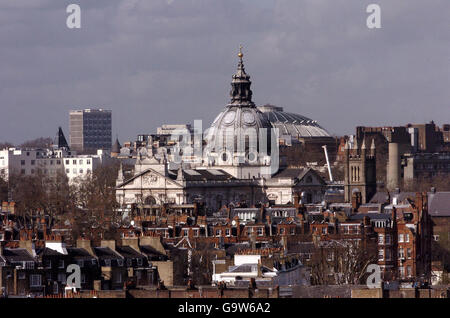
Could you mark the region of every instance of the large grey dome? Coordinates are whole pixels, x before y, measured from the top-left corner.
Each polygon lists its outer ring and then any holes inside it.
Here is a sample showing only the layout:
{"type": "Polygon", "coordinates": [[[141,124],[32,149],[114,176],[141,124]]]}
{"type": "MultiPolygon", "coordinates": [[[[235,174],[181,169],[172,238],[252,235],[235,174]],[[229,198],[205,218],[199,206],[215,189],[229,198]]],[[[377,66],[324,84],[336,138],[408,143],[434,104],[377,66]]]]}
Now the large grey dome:
{"type": "Polygon", "coordinates": [[[207,151],[219,154],[221,157],[225,151],[228,153],[224,156],[235,156],[232,154],[237,152],[242,153],[247,157],[252,152],[257,151],[261,151],[266,154],[270,154],[270,136],[272,127],[269,121],[255,105],[252,100],[252,96],[250,76],[246,73],[242,59],[243,55],[240,50],[237,72],[232,77],[230,96],[230,102],[220,114],[219,114],[206,132],[207,151]],[[265,145],[265,149],[259,150],[261,136],[267,139],[265,145]],[[263,128],[267,129],[265,132],[260,130],[263,128]]]}
{"type": "Polygon", "coordinates": [[[229,105],[218,115],[207,132],[206,139],[209,145],[219,142],[219,137],[224,142],[233,138],[234,144],[234,149],[237,149],[237,144],[239,140],[245,140],[245,135],[253,135],[257,138],[260,134],[260,128],[267,128],[266,136],[270,136],[271,123],[269,121],[256,107],[244,107],[229,105]]]}
{"type": "Polygon", "coordinates": [[[282,107],[279,107],[271,105],[267,105],[258,107],[265,119],[270,122],[273,127],[279,129],[279,136],[288,135],[296,139],[312,137],[331,137],[329,133],[322,127],[316,121],[298,114],[284,112],[282,107]]]}

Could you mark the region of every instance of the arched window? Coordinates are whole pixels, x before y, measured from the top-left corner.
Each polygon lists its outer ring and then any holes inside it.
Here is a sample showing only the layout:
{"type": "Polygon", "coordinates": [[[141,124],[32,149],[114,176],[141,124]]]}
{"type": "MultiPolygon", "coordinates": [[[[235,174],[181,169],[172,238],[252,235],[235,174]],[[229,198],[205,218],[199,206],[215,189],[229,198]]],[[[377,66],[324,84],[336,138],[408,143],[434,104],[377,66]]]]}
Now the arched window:
{"type": "Polygon", "coordinates": [[[144,204],[147,205],[156,205],[156,199],[152,196],[147,196],[144,201],[144,204]]]}

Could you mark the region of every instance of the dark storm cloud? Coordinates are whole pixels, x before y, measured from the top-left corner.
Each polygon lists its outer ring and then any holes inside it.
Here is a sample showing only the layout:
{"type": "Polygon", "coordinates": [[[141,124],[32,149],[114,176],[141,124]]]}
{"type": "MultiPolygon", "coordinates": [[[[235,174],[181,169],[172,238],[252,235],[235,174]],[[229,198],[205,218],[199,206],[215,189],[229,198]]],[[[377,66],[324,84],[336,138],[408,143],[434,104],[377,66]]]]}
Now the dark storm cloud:
{"type": "Polygon", "coordinates": [[[203,118],[206,127],[228,101],[229,82],[237,64],[236,54],[239,44],[243,44],[246,69],[253,79],[254,100],[257,104],[272,103],[317,120],[333,134],[353,133],[355,125],[386,125],[435,120],[439,123],[449,122],[450,46],[450,2],[446,0],[392,0],[388,1],[336,0],[168,0],[68,0],[0,0],[0,140],[19,142],[39,136],[54,135],[60,124],[68,135],[68,110],[78,108],[101,107],[113,110],[113,128],[122,140],[132,138],[139,133],[150,133],[163,123],[184,123],[203,118]],[[369,30],[366,26],[366,6],[371,3],[379,3],[382,9],[382,30],[369,30]],[[67,30],[65,8],[70,3],[79,3],[82,9],[82,29],[67,30]]]}

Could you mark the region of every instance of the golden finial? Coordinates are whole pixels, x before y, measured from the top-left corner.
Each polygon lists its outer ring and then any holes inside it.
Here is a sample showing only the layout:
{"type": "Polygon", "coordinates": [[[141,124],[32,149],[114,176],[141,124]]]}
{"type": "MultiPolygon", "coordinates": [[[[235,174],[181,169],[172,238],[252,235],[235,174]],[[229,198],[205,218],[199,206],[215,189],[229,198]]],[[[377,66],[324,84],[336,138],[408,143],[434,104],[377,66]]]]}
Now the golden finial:
{"type": "Polygon", "coordinates": [[[243,46],[241,45],[240,44],[238,56],[242,61],[243,55],[242,50],[243,46]]]}

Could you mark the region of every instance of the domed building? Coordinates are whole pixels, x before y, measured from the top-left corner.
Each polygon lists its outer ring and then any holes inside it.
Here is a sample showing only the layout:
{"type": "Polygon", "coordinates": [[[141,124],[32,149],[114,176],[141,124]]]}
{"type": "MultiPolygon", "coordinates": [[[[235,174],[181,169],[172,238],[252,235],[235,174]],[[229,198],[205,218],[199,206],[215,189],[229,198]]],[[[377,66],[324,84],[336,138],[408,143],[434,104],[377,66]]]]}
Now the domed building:
{"type": "Polygon", "coordinates": [[[252,94],[250,77],[245,71],[242,52],[240,51],[237,71],[232,78],[230,96],[230,103],[221,111],[205,134],[206,147],[204,151],[203,162],[206,167],[219,166],[235,177],[247,179],[263,175],[267,177],[276,174],[278,166],[299,165],[309,161],[324,163],[325,157],[322,146],[326,145],[332,162],[334,159],[337,146],[337,141],[322,127],[316,121],[301,115],[283,111],[282,107],[267,105],[257,107],[252,100],[252,94]]]}
{"type": "Polygon", "coordinates": [[[184,162],[172,166],[166,151],[157,156],[153,150],[147,151],[143,149],[136,160],[134,175],[126,180],[121,168],[116,183],[116,195],[119,206],[129,208],[133,204],[141,204],[152,216],[154,205],[169,203],[174,204],[191,204],[195,202],[204,203],[209,212],[218,211],[223,205],[243,203],[251,207],[261,203],[284,204],[293,203],[296,197],[305,203],[321,201],[327,186],[325,181],[314,169],[280,166],[280,144],[289,137],[296,140],[331,138],[327,132],[314,121],[302,116],[283,112],[281,108],[270,106],[257,107],[252,100],[252,94],[250,77],[245,71],[242,52],[240,50],[237,71],[232,78],[230,96],[230,101],[216,118],[204,136],[205,145],[200,166],[184,162]]]}
{"type": "Polygon", "coordinates": [[[250,76],[245,71],[243,60],[243,54],[240,50],[239,55],[239,61],[237,71],[232,78],[230,95],[231,101],[220,114],[215,119],[205,134],[206,147],[204,153],[204,162],[207,167],[220,166],[221,168],[237,178],[249,179],[267,173],[261,172],[261,168],[271,165],[271,147],[275,144],[271,138],[271,130],[273,127],[267,117],[257,108],[252,100],[252,96],[250,76]]]}
{"type": "Polygon", "coordinates": [[[299,140],[303,138],[331,137],[329,133],[314,120],[308,118],[298,114],[284,112],[282,107],[270,105],[266,105],[260,106],[258,108],[266,119],[270,122],[272,126],[279,129],[280,134],[280,138],[289,137],[299,140]]]}

